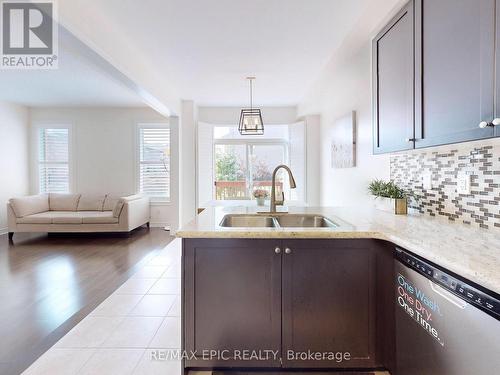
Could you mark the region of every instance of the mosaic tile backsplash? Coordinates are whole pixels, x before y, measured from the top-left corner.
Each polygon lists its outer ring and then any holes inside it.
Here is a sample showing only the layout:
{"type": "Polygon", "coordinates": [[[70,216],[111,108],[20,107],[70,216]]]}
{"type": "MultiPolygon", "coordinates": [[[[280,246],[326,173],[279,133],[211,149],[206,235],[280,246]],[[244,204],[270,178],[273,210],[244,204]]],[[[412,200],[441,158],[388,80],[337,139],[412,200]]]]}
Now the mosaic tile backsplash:
{"type": "Polygon", "coordinates": [[[492,144],[477,146],[462,144],[458,147],[453,145],[438,151],[431,149],[391,155],[391,179],[400,186],[414,193],[415,198],[410,200],[410,207],[415,209],[424,214],[444,216],[453,221],[458,221],[488,229],[500,229],[500,142],[492,144]],[[457,194],[457,179],[460,174],[466,174],[471,176],[471,194],[457,194]],[[422,176],[430,173],[432,180],[432,189],[423,189],[422,176]]]}

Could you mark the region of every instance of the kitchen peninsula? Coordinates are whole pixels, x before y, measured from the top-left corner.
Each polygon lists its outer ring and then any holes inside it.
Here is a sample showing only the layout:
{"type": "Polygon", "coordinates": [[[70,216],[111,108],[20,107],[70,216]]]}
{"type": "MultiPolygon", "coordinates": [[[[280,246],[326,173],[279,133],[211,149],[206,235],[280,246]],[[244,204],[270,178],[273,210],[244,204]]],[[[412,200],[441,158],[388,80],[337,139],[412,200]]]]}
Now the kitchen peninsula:
{"type": "MultiPolygon", "coordinates": [[[[394,368],[395,337],[394,250],[401,247],[429,263],[445,269],[492,293],[500,293],[500,235],[494,231],[487,231],[437,218],[431,218],[419,215],[396,216],[386,212],[371,209],[294,207],[288,213],[273,214],[270,221],[244,226],[238,218],[256,218],[257,207],[210,207],[177,233],[183,240],[183,349],[196,354],[184,362],[186,372],[198,369],[220,369],[223,374],[243,373],[235,370],[283,371],[293,369],[301,371],[355,369],[362,371],[390,370],[394,368]],[[302,218],[303,227],[299,225],[295,218],[302,218]]],[[[262,212],[259,217],[270,216],[262,212]]]]}

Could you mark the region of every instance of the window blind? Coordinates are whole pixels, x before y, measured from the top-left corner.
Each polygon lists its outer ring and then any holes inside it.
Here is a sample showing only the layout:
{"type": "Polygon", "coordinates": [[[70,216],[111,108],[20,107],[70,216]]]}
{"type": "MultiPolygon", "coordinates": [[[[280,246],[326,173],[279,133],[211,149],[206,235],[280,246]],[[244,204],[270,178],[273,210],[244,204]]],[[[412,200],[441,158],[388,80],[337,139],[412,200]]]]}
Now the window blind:
{"type": "Polygon", "coordinates": [[[139,151],[140,157],[139,164],[139,188],[140,192],[153,198],[159,198],[163,200],[169,200],[170,196],[170,129],[166,127],[153,127],[141,126],[139,129],[139,151]]]}
{"type": "Polygon", "coordinates": [[[69,192],[69,128],[39,128],[39,153],[38,158],[39,174],[39,190],[41,193],[56,192],[64,193],[69,192]]]}

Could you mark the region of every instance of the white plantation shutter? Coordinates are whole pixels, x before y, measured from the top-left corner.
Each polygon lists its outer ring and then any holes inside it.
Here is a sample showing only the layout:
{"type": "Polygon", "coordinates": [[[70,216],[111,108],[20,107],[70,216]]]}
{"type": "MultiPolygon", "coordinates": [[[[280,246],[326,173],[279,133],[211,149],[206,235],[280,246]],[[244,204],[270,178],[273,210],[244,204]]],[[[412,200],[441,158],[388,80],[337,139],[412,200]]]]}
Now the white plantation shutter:
{"type": "Polygon", "coordinates": [[[57,192],[65,193],[69,191],[69,128],[39,128],[38,166],[39,188],[40,193],[57,192]]]}
{"type": "Polygon", "coordinates": [[[288,126],[289,133],[289,150],[290,168],[292,169],[297,185],[297,189],[291,189],[291,200],[302,202],[306,201],[305,191],[306,183],[306,170],[305,166],[306,160],[306,135],[305,122],[298,122],[288,126]]]}
{"type": "Polygon", "coordinates": [[[141,125],[139,129],[139,189],[141,193],[154,198],[160,198],[163,200],[169,200],[170,196],[170,129],[164,125],[162,126],[155,126],[141,125]]]}

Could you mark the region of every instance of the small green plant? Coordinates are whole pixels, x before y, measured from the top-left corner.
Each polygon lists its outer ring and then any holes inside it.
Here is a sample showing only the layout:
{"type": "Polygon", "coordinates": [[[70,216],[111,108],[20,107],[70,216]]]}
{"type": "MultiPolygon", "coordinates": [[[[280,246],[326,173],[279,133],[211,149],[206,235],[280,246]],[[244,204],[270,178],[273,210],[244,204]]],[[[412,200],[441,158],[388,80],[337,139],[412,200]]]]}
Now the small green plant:
{"type": "Polygon", "coordinates": [[[392,181],[387,182],[379,179],[375,179],[369,184],[368,189],[371,194],[377,197],[389,198],[396,199],[400,199],[407,198],[410,194],[403,189],[399,187],[392,181]]]}

